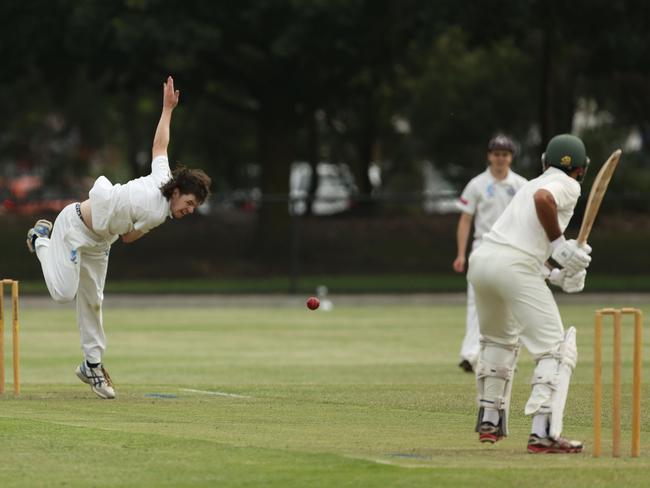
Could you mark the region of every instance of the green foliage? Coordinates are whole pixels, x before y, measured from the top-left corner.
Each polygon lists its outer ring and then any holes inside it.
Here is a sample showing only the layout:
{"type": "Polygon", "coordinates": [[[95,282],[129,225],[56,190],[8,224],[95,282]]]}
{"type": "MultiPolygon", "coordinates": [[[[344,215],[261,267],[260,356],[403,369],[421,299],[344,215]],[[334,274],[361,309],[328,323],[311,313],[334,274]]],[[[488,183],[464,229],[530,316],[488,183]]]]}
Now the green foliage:
{"type": "Polygon", "coordinates": [[[455,1],[337,0],[192,1],[179,5],[161,0],[76,1],[64,0],[0,3],[0,55],[4,61],[0,76],[0,134],[0,153],[5,162],[21,161],[39,170],[47,166],[51,181],[66,180],[65,174],[108,172],[136,176],[143,173],[157,116],[160,84],[167,74],[173,74],[182,93],[173,135],[173,158],[200,166],[215,176],[219,191],[242,186],[240,166],[253,162],[262,166],[261,186],[266,193],[286,193],[289,163],[297,158],[315,161],[320,153],[352,166],[362,193],[370,192],[366,169],[373,159],[383,166],[386,178],[420,191],[416,176],[420,159],[432,160],[459,185],[483,166],[486,140],[497,131],[506,131],[521,143],[520,167],[527,176],[536,176],[540,148],[554,132],[569,130],[578,100],[591,97],[610,113],[621,132],[640,129],[645,147],[650,139],[647,118],[649,6],[634,0],[613,2],[580,0],[564,5],[557,2],[502,0],[469,4],[455,1]],[[79,143],[56,155],[39,149],[45,139],[55,143],[75,133],[79,143]],[[43,134],[46,118],[59,117],[64,129],[54,134],[43,134]],[[408,122],[411,131],[396,130],[397,119],[408,122]],[[314,135],[312,129],[315,114],[322,114],[314,135]]]}
{"type": "MultiPolygon", "coordinates": [[[[614,176],[610,182],[601,212],[608,214],[618,214],[624,218],[624,212],[635,214],[647,213],[650,209],[650,202],[647,197],[647,193],[650,186],[650,171],[648,171],[648,164],[650,160],[647,154],[639,150],[626,151],[625,144],[629,131],[624,128],[611,123],[593,129],[589,129],[582,134],[591,159],[591,163],[588,174],[582,187],[586,189],[590,188],[593,180],[603,164],[615,149],[623,148],[623,152],[614,176]]],[[[584,207],[587,198],[580,204],[584,207]]],[[[588,193],[583,190],[585,198],[588,193]]]]}
{"type": "Polygon", "coordinates": [[[464,182],[484,168],[487,142],[498,130],[513,135],[519,140],[525,140],[526,122],[532,120],[537,109],[535,97],[530,92],[532,60],[509,38],[471,47],[464,31],[457,27],[453,27],[439,37],[425,56],[422,74],[408,83],[412,97],[407,110],[412,122],[414,137],[419,142],[417,156],[424,159],[433,158],[439,167],[464,182]]]}

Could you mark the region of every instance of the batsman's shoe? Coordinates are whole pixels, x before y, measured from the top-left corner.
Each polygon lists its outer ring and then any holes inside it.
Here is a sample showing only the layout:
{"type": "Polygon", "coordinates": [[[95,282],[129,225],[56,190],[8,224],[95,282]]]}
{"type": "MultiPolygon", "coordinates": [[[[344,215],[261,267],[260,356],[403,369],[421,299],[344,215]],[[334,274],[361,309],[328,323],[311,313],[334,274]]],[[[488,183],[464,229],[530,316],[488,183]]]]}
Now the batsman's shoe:
{"type": "Polygon", "coordinates": [[[531,434],[529,437],[527,449],[529,453],[578,453],[582,452],[583,446],[582,442],[573,440],[569,440],[562,437],[555,439],[549,437],[541,438],[535,434],[531,434]]]}
{"type": "Polygon", "coordinates": [[[76,368],[75,372],[81,381],[90,385],[93,392],[99,397],[103,399],[112,399],[116,396],[111,379],[107,371],[101,364],[97,367],[93,368],[88,365],[85,360],[76,368]]]}
{"type": "Polygon", "coordinates": [[[30,252],[33,253],[35,252],[35,242],[37,238],[42,237],[49,238],[53,227],[51,222],[47,220],[41,219],[36,222],[33,228],[30,228],[27,234],[27,246],[30,252]]]}
{"type": "Polygon", "coordinates": [[[499,427],[490,422],[481,422],[478,429],[479,437],[479,441],[483,443],[489,443],[493,444],[504,438],[504,436],[499,434],[499,427]]]}

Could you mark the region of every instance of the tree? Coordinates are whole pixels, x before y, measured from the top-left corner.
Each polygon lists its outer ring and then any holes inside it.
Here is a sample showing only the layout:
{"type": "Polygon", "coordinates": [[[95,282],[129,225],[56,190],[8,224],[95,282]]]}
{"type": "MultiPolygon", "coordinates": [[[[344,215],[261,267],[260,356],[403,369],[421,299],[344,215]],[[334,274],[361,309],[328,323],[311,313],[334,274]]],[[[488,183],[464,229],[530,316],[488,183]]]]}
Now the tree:
{"type": "Polygon", "coordinates": [[[487,141],[499,130],[509,134],[521,141],[525,139],[527,131],[534,120],[537,106],[534,97],[535,91],[530,91],[531,61],[511,40],[507,39],[487,45],[469,46],[467,36],[459,27],[452,27],[435,41],[427,55],[422,75],[407,82],[413,96],[407,106],[406,113],[412,125],[418,156],[423,159],[434,157],[438,166],[460,181],[466,181],[469,176],[484,166],[487,141]]]}

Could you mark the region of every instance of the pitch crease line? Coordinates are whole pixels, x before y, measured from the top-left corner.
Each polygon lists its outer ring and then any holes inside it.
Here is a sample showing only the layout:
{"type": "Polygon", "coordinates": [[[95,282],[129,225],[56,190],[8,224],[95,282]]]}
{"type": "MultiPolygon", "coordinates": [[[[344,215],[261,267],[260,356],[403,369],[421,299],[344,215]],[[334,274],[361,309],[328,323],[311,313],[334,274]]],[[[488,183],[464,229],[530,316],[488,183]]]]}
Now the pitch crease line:
{"type": "Polygon", "coordinates": [[[209,395],[226,397],[239,398],[252,398],[251,396],[241,395],[223,392],[212,391],[192,389],[186,388],[181,388],[180,391],[182,391],[202,394],[209,395]]]}

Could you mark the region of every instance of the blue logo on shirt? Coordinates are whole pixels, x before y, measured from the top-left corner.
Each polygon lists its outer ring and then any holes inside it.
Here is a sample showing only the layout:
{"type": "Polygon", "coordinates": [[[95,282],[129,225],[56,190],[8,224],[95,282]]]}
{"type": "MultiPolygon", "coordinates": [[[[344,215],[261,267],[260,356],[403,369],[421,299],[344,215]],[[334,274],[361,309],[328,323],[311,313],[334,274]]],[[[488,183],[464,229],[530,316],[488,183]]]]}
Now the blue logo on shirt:
{"type": "MultiPolygon", "coordinates": [[[[512,197],[516,194],[516,190],[512,185],[503,183],[502,185],[505,191],[508,195],[508,196],[512,197]]],[[[486,187],[486,192],[488,197],[494,197],[496,193],[496,185],[495,183],[491,183],[486,187]]]]}
{"type": "Polygon", "coordinates": [[[77,249],[73,249],[71,252],[70,261],[74,263],[75,264],[77,264],[78,260],[78,251],[77,249]]]}

